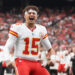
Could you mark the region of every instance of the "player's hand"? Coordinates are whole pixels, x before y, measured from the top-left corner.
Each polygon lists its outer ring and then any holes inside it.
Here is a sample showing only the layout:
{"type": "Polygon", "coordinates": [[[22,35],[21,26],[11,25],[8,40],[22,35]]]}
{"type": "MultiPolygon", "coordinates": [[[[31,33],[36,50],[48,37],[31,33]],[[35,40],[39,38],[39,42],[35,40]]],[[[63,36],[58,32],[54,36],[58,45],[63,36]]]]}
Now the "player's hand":
{"type": "Polygon", "coordinates": [[[9,61],[7,63],[6,61],[6,66],[9,67],[13,68],[15,71],[16,75],[18,75],[18,73],[15,62],[13,61],[14,62],[9,61]]]}
{"type": "Polygon", "coordinates": [[[38,61],[41,65],[43,62],[43,60],[38,60],[38,61]]]}
{"type": "Polygon", "coordinates": [[[7,61],[6,64],[7,67],[15,67],[15,64],[13,60],[13,62],[9,61],[7,61]]]}
{"type": "Polygon", "coordinates": [[[54,66],[54,62],[51,60],[50,60],[46,63],[50,66],[54,66]]]}

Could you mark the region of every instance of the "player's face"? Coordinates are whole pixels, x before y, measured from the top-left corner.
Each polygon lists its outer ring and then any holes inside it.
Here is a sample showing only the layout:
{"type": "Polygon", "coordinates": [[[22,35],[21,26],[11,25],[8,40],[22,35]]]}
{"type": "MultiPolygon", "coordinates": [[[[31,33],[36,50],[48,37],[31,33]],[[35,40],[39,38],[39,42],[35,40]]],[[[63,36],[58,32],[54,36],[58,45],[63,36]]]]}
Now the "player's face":
{"type": "Polygon", "coordinates": [[[28,13],[24,15],[26,16],[24,16],[26,21],[26,23],[30,23],[34,24],[36,22],[37,18],[37,14],[34,12],[26,12],[28,13]]]}

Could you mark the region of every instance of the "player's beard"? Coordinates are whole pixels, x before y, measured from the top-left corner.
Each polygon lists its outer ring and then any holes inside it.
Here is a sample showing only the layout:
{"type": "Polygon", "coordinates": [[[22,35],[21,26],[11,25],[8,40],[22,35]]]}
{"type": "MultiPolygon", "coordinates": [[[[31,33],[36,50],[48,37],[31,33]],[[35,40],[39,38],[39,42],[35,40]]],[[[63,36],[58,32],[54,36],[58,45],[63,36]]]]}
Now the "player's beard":
{"type": "Polygon", "coordinates": [[[33,27],[35,26],[35,23],[29,23],[28,26],[33,27]]]}
{"type": "Polygon", "coordinates": [[[30,27],[34,27],[34,26],[36,22],[36,20],[29,20],[28,24],[30,27]]]}
{"type": "Polygon", "coordinates": [[[35,25],[35,23],[33,22],[26,21],[26,25],[29,27],[34,27],[35,25]]]}

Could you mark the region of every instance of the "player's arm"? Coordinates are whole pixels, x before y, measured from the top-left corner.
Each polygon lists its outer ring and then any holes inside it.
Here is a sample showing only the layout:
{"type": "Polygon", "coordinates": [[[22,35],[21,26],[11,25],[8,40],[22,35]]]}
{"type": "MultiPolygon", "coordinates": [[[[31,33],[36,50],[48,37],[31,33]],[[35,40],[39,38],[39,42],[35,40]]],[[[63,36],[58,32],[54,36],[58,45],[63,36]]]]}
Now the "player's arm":
{"type": "Polygon", "coordinates": [[[19,28],[15,25],[12,25],[9,32],[9,37],[5,45],[4,50],[4,56],[6,63],[6,64],[8,67],[10,63],[11,64],[13,61],[14,63],[14,59],[12,62],[12,58],[10,52],[10,51],[14,46],[16,43],[18,36],[18,29],[16,28],[19,28]]]}
{"type": "Polygon", "coordinates": [[[52,47],[49,40],[48,41],[48,36],[46,39],[42,40],[42,44],[46,49],[48,53],[48,57],[47,58],[48,60],[47,65],[52,66],[54,66],[54,62],[55,61],[51,60],[51,55],[52,57],[55,53],[55,52],[52,47]]]}
{"type": "Polygon", "coordinates": [[[41,42],[41,43],[46,49],[47,51],[48,49],[48,53],[51,55],[55,53],[55,51],[54,51],[48,38],[48,36],[46,28],[44,27],[42,31],[43,31],[43,38],[41,42]]]}
{"type": "Polygon", "coordinates": [[[44,47],[45,47],[48,52],[48,56],[50,61],[49,62],[48,64],[51,64],[49,63],[53,64],[53,62],[54,61],[50,60],[50,56],[55,54],[55,52],[52,47],[47,35],[47,31],[44,27],[44,36],[41,42],[44,47]]]}
{"type": "Polygon", "coordinates": [[[9,37],[6,43],[4,49],[4,51],[5,55],[4,53],[6,60],[9,60],[10,54],[10,50],[12,49],[16,42],[18,37],[18,34],[16,25],[12,25],[9,32],[9,37]]]}
{"type": "Polygon", "coordinates": [[[10,29],[9,33],[9,37],[5,45],[4,50],[4,55],[6,63],[6,66],[10,66],[10,65],[15,69],[16,75],[18,75],[17,72],[16,66],[14,60],[11,59],[13,59],[10,54],[10,50],[13,48],[16,43],[18,37],[17,28],[14,26],[13,25],[10,29]]]}
{"type": "Polygon", "coordinates": [[[4,50],[4,54],[5,60],[9,60],[10,58],[10,51],[13,47],[16,42],[17,39],[13,38],[13,36],[11,37],[9,37],[5,45],[4,50]]]}
{"type": "Polygon", "coordinates": [[[52,55],[56,54],[55,53],[54,49],[53,49],[49,40],[47,36],[46,38],[42,40],[42,44],[46,49],[48,52],[49,57],[52,55]]]}

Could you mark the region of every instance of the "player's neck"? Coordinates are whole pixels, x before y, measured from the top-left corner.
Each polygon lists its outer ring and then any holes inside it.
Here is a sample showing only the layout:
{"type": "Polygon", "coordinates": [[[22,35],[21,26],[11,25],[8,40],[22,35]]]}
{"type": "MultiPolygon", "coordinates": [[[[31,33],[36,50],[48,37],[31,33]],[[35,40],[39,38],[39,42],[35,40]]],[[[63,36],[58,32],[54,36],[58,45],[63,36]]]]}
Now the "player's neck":
{"type": "Polygon", "coordinates": [[[26,26],[29,28],[34,28],[35,26],[35,24],[30,23],[26,23],[26,26]]]}

